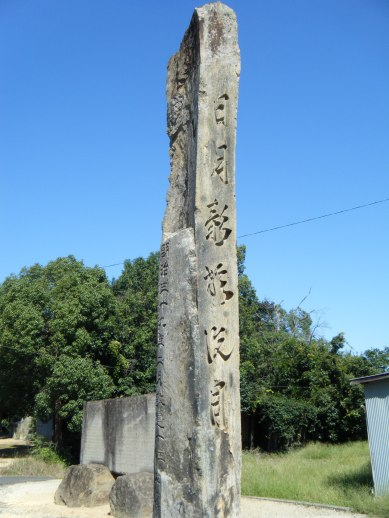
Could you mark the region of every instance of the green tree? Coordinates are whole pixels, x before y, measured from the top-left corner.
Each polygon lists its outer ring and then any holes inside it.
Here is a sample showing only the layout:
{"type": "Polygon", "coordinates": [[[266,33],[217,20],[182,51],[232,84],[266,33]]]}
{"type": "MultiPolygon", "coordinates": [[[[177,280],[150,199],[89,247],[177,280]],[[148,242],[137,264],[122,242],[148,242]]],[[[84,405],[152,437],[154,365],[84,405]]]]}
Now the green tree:
{"type": "Polygon", "coordinates": [[[123,271],[119,278],[112,283],[113,290],[118,302],[119,314],[118,318],[119,340],[122,345],[121,351],[127,362],[117,380],[117,394],[126,396],[147,393],[155,391],[156,365],[157,335],[158,280],[159,264],[159,257],[157,253],[151,253],[147,259],[141,258],[125,262],[123,271]]]}
{"type": "Polygon", "coordinates": [[[113,381],[104,368],[100,363],[89,358],[83,358],[79,356],[70,356],[62,355],[56,359],[52,371],[46,380],[44,385],[35,398],[35,414],[44,421],[54,416],[55,444],[60,447],[64,442],[68,446],[78,445],[82,426],[83,406],[85,401],[104,399],[110,397],[114,391],[113,381]],[[67,436],[65,442],[63,434],[67,436]]]}
{"type": "Polygon", "coordinates": [[[53,261],[44,266],[37,265],[22,269],[19,275],[8,277],[0,287],[0,409],[4,416],[21,416],[34,411],[35,397],[42,389],[51,375],[58,359],[63,356],[88,358],[108,366],[113,371],[121,361],[118,347],[113,347],[116,338],[117,314],[117,303],[104,271],[99,268],[88,268],[71,256],[53,261]]]}
{"type": "Polygon", "coordinates": [[[369,374],[376,374],[387,371],[389,370],[389,347],[385,347],[384,349],[372,348],[365,351],[362,356],[366,361],[369,367],[369,374]]]}
{"type": "Polygon", "coordinates": [[[42,361],[38,359],[39,351],[44,351],[47,344],[47,318],[45,313],[46,291],[42,266],[36,265],[29,270],[23,269],[19,277],[13,276],[6,279],[0,288],[0,414],[7,417],[11,415],[20,417],[31,411],[35,392],[44,378],[45,371],[42,367],[42,361]]]}
{"type": "MultiPolygon", "coordinates": [[[[158,276],[159,268],[158,254],[154,253],[147,257],[125,262],[122,274],[110,284],[101,268],[88,268],[71,256],[53,261],[44,266],[36,265],[22,270],[19,275],[8,277],[0,287],[0,417],[21,416],[34,412],[41,417],[55,416],[56,442],[79,435],[83,400],[115,396],[140,394],[155,391],[157,332],[158,276]]],[[[361,387],[349,385],[350,378],[376,373],[389,364],[389,349],[369,349],[362,356],[345,353],[346,338],[340,333],[329,341],[315,337],[311,316],[300,307],[288,311],[272,301],[259,299],[244,267],[246,249],[243,245],[238,251],[241,364],[241,400],[244,419],[250,420],[249,435],[262,431],[262,439],[257,437],[257,442],[268,448],[283,448],[310,438],[335,442],[365,436],[364,401],[361,387]]]]}
{"type": "Polygon", "coordinates": [[[315,337],[310,314],[298,307],[288,312],[278,305],[268,300],[260,301],[249,279],[244,271],[245,247],[239,247],[238,254],[240,309],[241,377],[241,400],[246,444],[259,445],[265,448],[280,449],[309,438],[334,442],[364,437],[366,433],[363,394],[360,387],[350,386],[350,378],[367,375],[374,365],[385,363],[389,357],[372,350],[362,357],[343,352],[346,340],[341,332],[329,342],[315,337]]]}

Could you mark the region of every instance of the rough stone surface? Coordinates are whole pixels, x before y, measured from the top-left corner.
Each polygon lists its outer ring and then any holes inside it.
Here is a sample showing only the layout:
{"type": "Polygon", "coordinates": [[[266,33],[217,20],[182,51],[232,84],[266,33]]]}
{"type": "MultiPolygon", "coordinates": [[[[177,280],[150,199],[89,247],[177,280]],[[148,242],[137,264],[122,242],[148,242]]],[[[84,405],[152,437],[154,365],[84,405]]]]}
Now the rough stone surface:
{"type": "Polygon", "coordinates": [[[69,507],[93,507],[102,505],[108,502],[109,494],[115,480],[107,467],[102,465],[94,464],[88,465],[78,465],[70,466],[66,472],[65,476],[55,494],[54,498],[55,504],[65,505],[69,507]]]}
{"type": "Polygon", "coordinates": [[[29,417],[22,418],[16,425],[15,430],[13,434],[13,439],[26,440],[32,428],[32,417],[28,416],[29,417]]]}
{"type": "Polygon", "coordinates": [[[160,262],[158,340],[154,512],[154,518],[187,517],[238,517],[240,512],[241,435],[240,430],[238,290],[237,277],[235,195],[235,134],[240,57],[237,41],[237,26],[234,11],[218,2],[196,9],[179,51],[169,61],[167,88],[171,168],[170,183],[164,220],[160,262]]]}
{"type": "Polygon", "coordinates": [[[142,473],[132,474],[118,477],[114,485],[111,490],[109,497],[110,506],[112,515],[118,518],[150,518],[152,513],[153,503],[153,493],[154,489],[153,484],[154,478],[152,473],[142,473]]]}
{"type": "Polygon", "coordinates": [[[97,401],[85,402],[84,411],[81,446],[81,455],[80,460],[81,464],[97,463],[106,465],[111,471],[118,474],[143,472],[145,471],[154,472],[155,414],[155,394],[146,395],[97,401]]]}

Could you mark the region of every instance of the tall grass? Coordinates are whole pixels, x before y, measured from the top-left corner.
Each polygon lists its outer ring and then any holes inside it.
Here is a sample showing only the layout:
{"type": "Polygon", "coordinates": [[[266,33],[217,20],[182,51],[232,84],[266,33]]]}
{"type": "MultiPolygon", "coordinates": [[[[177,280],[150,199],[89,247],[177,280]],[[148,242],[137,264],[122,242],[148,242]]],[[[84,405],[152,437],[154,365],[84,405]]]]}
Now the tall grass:
{"type": "Polygon", "coordinates": [[[66,468],[66,466],[61,462],[49,462],[42,459],[31,456],[26,456],[28,457],[15,458],[11,464],[4,468],[0,469],[0,476],[27,476],[44,477],[63,478],[66,468]]]}
{"type": "Polygon", "coordinates": [[[0,476],[41,476],[59,478],[63,478],[67,465],[66,460],[56,450],[53,444],[38,438],[35,438],[27,444],[6,446],[5,448],[0,447],[0,458],[11,460],[8,466],[0,467],[0,476]]]}
{"type": "Polygon", "coordinates": [[[339,445],[311,444],[303,448],[294,450],[285,454],[266,454],[258,452],[245,452],[243,456],[242,489],[242,494],[246,495],[296,500],[350,507],[359,512],[389,518],[389,497],[374,497],[372,493],[373,484],[368,446],[367,442],[362,441],[339,445]]]}

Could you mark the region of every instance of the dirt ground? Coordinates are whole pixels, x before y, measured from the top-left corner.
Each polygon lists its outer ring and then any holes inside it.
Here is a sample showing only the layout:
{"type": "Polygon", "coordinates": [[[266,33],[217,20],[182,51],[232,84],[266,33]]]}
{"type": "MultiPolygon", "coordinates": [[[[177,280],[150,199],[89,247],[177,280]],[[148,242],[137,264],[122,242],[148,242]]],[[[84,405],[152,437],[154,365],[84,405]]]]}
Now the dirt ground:
{"type": "MultiPolygon", "coordinates": [[[[54,494],[61,480],[51,480],[40,482],[33,482],[10,485],[0,486],[0,518],[13,518],[17,517],[34,518],[109,518],[109,505],[92,508],[69,508],[54,504],[54,494]]],[[[347,512],[271,501],[242,497],[242,518],[368,518],[361,515],[354,514],[347,512]]]]}
{"type": "Polygon", "coordinates": [[[0,438],[0,477],[1,475],[1,469],[8,466],[12,463],[14,457],[18,454],[22,454],[23,450],[28,450],[29,446],[28,442],[23,440],[10,439],[4,438],[0,438]]]}
{"type": "MultiPolygon", "coordinates": [[[[54,504],[54,494],[61,480],[47,480],[45,481],[26,482],[9,485],[0,485],[0,518],[14,518],[18,517],[31,518],[109,518],[109,505],[92,508],[69,508],[54,504]]],[[[242,497],[242,505],[241,518],[368,518],[364,515],[356,514],[348,512],[325,508],[306,506],[246,497],[242,497]]],[[[1,467],[11,463],[16,452],[29,445],[24,441],[9,439],[0,439],[0,483],[1,481],[1,467]]]]}

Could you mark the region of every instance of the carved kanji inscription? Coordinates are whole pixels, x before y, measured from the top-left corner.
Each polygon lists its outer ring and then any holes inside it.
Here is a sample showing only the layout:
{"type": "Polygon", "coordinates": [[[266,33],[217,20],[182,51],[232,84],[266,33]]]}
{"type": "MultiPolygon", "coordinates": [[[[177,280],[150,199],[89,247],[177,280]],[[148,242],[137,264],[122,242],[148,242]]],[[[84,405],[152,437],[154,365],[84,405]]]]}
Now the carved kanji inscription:
{"type": "Polygon", "coordinates": [[[227,94],[223,94],[218,98],[216,102],[215,113],[215,118],[216,124],[221,125],[226,125],[226,110],[227,102],[229,98],[227,94]]]}
{"type": "Polygon", "coordinates": [[[208,358],[208,362],[211,363],[215,360],[218,355],[225,361],[228,360],[231,355],[234,348],[234,344],[229,338],[225,327],[219,327],[213,326],[209,332],[206,329],[204,332],[205,337],[207,346],[208,358]]]}
{"type": "Polygon", "coordinates": [[[224,420],[223,411],[222,392],[225,386],[225,382],[220,380],[215,380],[213,389],[211,391],[211,423],[221,429],[224,429],[224,420]]]}
{"type": "Polygon", "coordinates": [[[216,199],[210,204],[206,206],[209,210],[209,216],[205,223],[206,231],[207,229],[206,239],[214,242],[218,246],[222,246],[231,234],[232,230],[226,226],[229,219],[227,215],[228,206],[224,205],[222,209],[219,207],[219,203],[217,199],[216,199]]]}
{"type": "Polygon", "coordinates": [[[212,172],[211,176],[217,176],[224,184],[228,184],[227,171],[227,163],[226,154],[227,146],[223,144],[223,145],[217,147],[217,151],[218,155],[216,161],[216,165],[212,172]]]}
{"type": "Polygon", "coordinates": [[[157,416],[155,450],[155,501],[153,518],[199,518],[240,517],[240,479],[241,451],[239,381],[239,305],[236,248],[235,181],[235,138],[237,114],[237,99],[240,63],[235,13],[221,2],[212,2],[197,9],[178,51],[169,59],[167,89],[167,130],[170,141],[170,171],[166,210],[163,222],[159,267],[157,351],[157,416]]]}
{"type": "Polygon", "coordinates": [[[211,268],[207,266],[205,266],[207,274],[203,279],[208,281],[207,288],[208,293],[213,297],[217,298],[221,305],[224,305],[226,301],[230,300],[234,295],[232,291],[227,288],[228,280],[227,282],[228,271],[223,267],[223,263],[219,263],[215,268],[211,268]]]}

